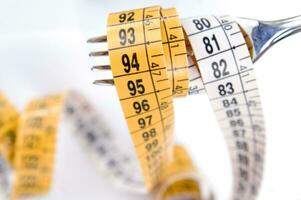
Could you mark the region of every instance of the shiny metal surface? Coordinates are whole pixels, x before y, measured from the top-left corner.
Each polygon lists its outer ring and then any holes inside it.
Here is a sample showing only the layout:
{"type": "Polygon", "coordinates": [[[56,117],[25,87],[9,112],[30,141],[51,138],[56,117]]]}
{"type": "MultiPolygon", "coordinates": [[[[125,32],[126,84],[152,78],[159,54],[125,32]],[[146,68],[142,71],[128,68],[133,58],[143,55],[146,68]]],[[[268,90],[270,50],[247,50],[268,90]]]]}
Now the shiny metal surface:
{"type": "Polygon", "coordinates": [[[270,48],[275,44],[280,41],[292,35],[301,31],[301,15],[298,16],[280,20],[272,21],[264,21],[252,19],[244,18],[235,18],[239,24],[246,32],[249,36],[253,44],[253,62],[255,62],[270,48]]]}

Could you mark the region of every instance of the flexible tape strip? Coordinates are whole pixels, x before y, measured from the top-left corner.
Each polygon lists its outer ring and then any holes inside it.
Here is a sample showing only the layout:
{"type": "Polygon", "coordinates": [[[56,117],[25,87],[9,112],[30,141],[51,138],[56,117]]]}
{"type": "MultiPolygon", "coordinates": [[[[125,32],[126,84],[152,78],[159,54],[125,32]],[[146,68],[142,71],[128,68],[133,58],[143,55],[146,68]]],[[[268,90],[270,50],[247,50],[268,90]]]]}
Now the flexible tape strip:
{"type": "Polygon", "coordinates": [[[65,116],[64,118],[70,128],[84,147],[87,151],[87,155],[90,155],[95,162],[97,166],[103,173],[107,177],[112,180],[113,183],[124,190],[136,193],[146,193],[143,177],[136,157],[127,151],[120,142],[117,135],[116,135],[106,127],[105,123],[92,105],[81,95],[75,92],[71,92],[66,99],[64,109],[65,116]]]}
{"type": "Polygon", "coordinates": [[[190,179],[185,179],[177,180],[173,180],[172,184],[168,187],[164,189],[166,189],[164,193],[161,195],[160,195],[158,199],[163,200],[181,200],[185,199],[192,200],[200,200],[202,195],[201,194],[200,188],[199,185],[199,181],[195,180],[192,178],[190,179]]]}
{"type": "Polygon", "coordinates": [[[132,17],[125,19],[133,21],[128,23],[119,22],[120,17],[123,13],[109,14],[107,38],[108,37],[109,54],[114,80],[121,104],[136,151],[144,175],[146,188],[150,191],[158,182],[165,165],[172,160],[173,139],[172,135],[173,129],[173,103],[172,90],[167,77],[166,66],[161,36],[160,7],[152,7],[130,11],[126,13],[133,13],[132,17]],[[139,63],[139,67],[132,65],[129,70],[119,66],[124,66],[122,62],[125,57],[129,58],[136,63],[139,63]]]}
{"type": "Polygon", "coordinates": [[[0,154],[0,198],[1,200],[5,200],[8,199],[10,194],[9,191],[11,191],[12,173],[12,172],[11,168],[6,160],[0,154]]]}
{"type": "Polygon", "coordinates": [[[3,157],[4,159],[9,161],[11,163],[13,159],[14,153],[15,133],[17,127],[19,114],[18,113],[15,108],[11,105],[7,98],[0,92],[0,153],[3,157]]]}
{"type": "Polygon", "coordinates": [[[175,8],[168,9],[161,9],[161,15],[163,18],[161,21],[161,29],[163,46],[164,52],[167,68],[167,74],[169,78],[173,93],[174,97],[185,96],[188,94],[188,87],[189,83],[188,74],[188,64],[186,47],[184,34],[180,20],[178,16],[175,8]]]}
{"type": "Polygon", "coordinates": [[[16,110],[5,96],[0,91],[0,199],[5,199],[9,197],[11,189],[12,178],[12,171],[11,166],[13,162],[14,150],[15,138],[15,134],[17,126],[18,120],[18,114],[16,110]]]}
{"type": "Polygon", "coordinates": [[[231,154],[234,174],[234,186],[233,199],[253,199],[256,197],[261,180],[262,172],[265,141],[263,116],[252,63],[246,42],[237,24],[228,17],[217,18],[213,16],[186,19],[182,21],[185,30],[187,34],[200,70],[206,91],[207,92],[218,120],[227,140],[231,154]]]}
{"type": "Polygon", "coordinates": [[[160,200],[171,199],[202,199],[201,182],[197,171],[193,164],[192,160],[184,147],[179,145],[175,145],[174,152],[174,158],[173,162],[168,165],[167,168],[162,175],[162,180],[157,186],[157,190],[155,193],[156,199],[160,200]]]}
{"type": "MultiPolygon", "coordinates": [[[[69,125],[87,151],[97,163],[97,165],[109,179],[111,179],[116,185],[125,189],[140,193],[145,192],[145,188],[137,160],[133,155],[131,156],[126,150],[121,148],[122,145],[117,142],[117,139],[104,124],[95,110],[88,102],[85,98],[76,92],[70,92],[62,94],[53,95],[33,100],[28,104],[25,113],[21,114],[20,125],[16,131],[17,137],[14,162],[14,178],[11,178],[11,170],[6,159],[2,159],[2,154],[0,154],[0,176],[1,180],[0,189],[3,199],[15,198],[26,195],[27,196],[45,193],[49,190],[51,183],[53,167],[53,160],[55,153],[56,136],[61,119],[59,120],[63,107],[63,118],[69,125]]],[[[0,109],[0,112],[5,113],[6,109],[0,109]]],[[[4,121],[5,125],[11,121],[4,121]]],[[[12,105],[7,101],[7,105],[12,105]]]]}
{"type": "MultiPolygon", "coordinates": [[[[202,79],[202,77],[199,69],[197,66],[197,62],[195,58],[194,53],[186,35],[185,38],[187,40],[186,45],[189,57],[188,58],[189,63],[188,67],[189,71],[189,95],[201,94],[205,94],[206,92],[202,79]]],[[[253,48],[254,48],[251,40],[247,33],[240,27],[240,29],[243,35],[245,40],[248,47],[249,53],[250,51],[251,58],[253,58],[253,48]]]]}
{"type": "Polygon", "coordinates": [[[60,95],[52,96],[46,99],[40,100],[34,100],[29,103],[21,116],[16,138],[14,163],[15,175],[12,196],[16,197],[32,195],[38,195],[46,193],[50,190],[52,181],[53,169],[56,145],[56,139],[62,106],[62,102],[64,98],[64,95],[60,95]]]}
{"type": "MultiPolygon", "coordinates": [[[[14,183],[5,183],[5,187],[0,187],[6,192],[10,191],[9,186],[13,185],[13,197],[17,197],[25,195],[35,195],[45,193],[49,190],[53,168],[53,159],[55,150],[56,136],[60,122],[61,124],[60,116],[63,107],[64,117],[81,142],[98,163],[107,176],[120,186],[131,188],[132,191],[140,191],[136,187],[140,188],[145,187],[136,160],[131,157],[116,143],[116,139],[106,128],[96,112],[83,96],[75,92],[68,92],[32,100],[27,106],[25,113],[21,115],[20,123],[17,140],[15,162],[15,176],[14,183]],[[43,168],[42,172],[38,166],[43,168]]],[[[155,196],[160,199],[173,199],[175,198],[188,199],[192,198],[199,199],[200,193],[198,175],[189,156],[183,147],[177,145],[174,149],[175,160],[166,167],[169,169],[162,174],[162,181],[156,185],[155,196]],[[181,185],[185,188],[180,188],[181,185]]],[[[0,177],[8,175],[7,167],[0,158],[0,177]]],[[[9,195],[2,198],[9,199],[9,195]]]]}
{"type": "MultiPolygon", "coordinates": [[[[201,74],[199,69],[197,66],[193,51],[191,46],[188,40],[187,34],[185,33],[186,47],[188,54],[188,59],[189,65],[188,67],[189,71],[188,75],[189,73],[189,95],[193,95],[198,94],[205,93],[205,89],[203,84],[201,74]]],[[[183,31],[185,32],[185,30],[183,31]]]]}

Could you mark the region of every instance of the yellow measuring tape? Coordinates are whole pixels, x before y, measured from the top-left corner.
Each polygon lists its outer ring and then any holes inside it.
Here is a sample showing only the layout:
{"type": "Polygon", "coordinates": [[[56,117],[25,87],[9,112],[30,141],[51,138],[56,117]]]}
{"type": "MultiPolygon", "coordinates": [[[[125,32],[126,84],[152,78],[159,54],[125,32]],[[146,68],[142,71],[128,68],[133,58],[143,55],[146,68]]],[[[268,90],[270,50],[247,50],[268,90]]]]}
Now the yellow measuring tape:
{"type": "Polygon", "coordinates": [[[149,8],[135,10],[124,13],[116,13],[109,15],[108,24],[108,45],[111,64],[115,83],[126,120],[136,149],[137,155],[141,164],[147,188],[150,189],[158,182],[163,168],[172,160],[173,138],[172,136],[174,121],[172,89],[167,74],[167,65],[165,59],[162,41],[161,28],[161,7],[151,7],[149,8]],[[125,13],[125,20],[120,20],[125,13]]]}
{"type": "Polygon", "coordinates": [[[45,99],[31,101],[27,106],[24,112],[19,116],[15,109],[7,99],[1,93],[0,100],[1,103],[0,108],[0,119],[3,124],[3,128],[0,129],[1,139],[1,151],[0,153],[13,169],[15,173],[12,180],[8,180],[6,184],[10,184],[10,186],[4,188],[12,190],[4,192],[7,193],[7,198],[16,198],[22,196],[42,194],[48,192],[50,188],[52,180],[54,156],[55,154],[56,136],[63,98],[63,95],[48,97],[45,99]]]}
{"type": "Polygon", "coordinates": [[[18,123],[19,114],[12,104],[8,101],[4,94],[0,93],[0,145],[0,150],[2,157],[11,163],[13,162],[14,153],[15,135],[18,123]]]}
{"type": "Polygon", "coordinates": [[[166,67],[169,80],[173,91],[173,95],[176,97],[181,96],[186,96],[188,93],[189,80],[188,77],[188,61],[186,48],[185,39],[181,23],[178,15],[175,8],[169,9],[161,9],[161,18],[162,16],[161,24],[162,42],[164,50],[165,59],[166,61],[167,67],[166,67]]]}
{"type": "Polygon", "coordinates": [[[166,168],[172,160],[173,136],[173,96],[184,96],[188,94],[188,63],[184,33],[179,18],[175,9],[162,9],[158,6],[111,14],[108,20],[108,42],[109,54],[115,83],[123,110],[136,150],[143,172],[146,186],[150,191],[162,178],[165,170],[170,170],[170,168],[166,168]]]}
{"type": "Polygon", "coordinates": [[[48,192],[52,183],[53,167],[56,145],[56,139],[62,106],[64,95],[57,95],[41,99],[31,101],[26,107],[24,112],[21,115],[17,133],[16,134],[16,140],[15,149],[16,153],[14,159],[15,177],[13,185],[13,195],[18,196],[43,194],[48,192]]]}

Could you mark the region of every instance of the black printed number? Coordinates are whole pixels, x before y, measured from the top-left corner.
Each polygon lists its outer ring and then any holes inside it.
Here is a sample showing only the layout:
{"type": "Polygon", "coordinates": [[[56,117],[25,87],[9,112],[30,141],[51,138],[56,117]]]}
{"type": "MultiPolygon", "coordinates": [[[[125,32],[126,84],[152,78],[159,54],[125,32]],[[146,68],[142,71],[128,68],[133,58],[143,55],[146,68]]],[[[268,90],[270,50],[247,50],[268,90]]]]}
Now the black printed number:
{"type": "Polygon", "coordinates": [[[149,116],[143,117],[138,119],[138,123],[140,127],[141,128],[145,128],[147,126],[151,125],[152,121],[152,115],[147,115],[149,116]]]}
{"type": "Polygon", "coordinates": [[[236,106],[234,105],[238,105],[238,103],[236,99],[237,98],[233,98],[230,100],[227,99],[223,100],[223,106],[226,108],[228,108],[233,105],[236,106]]]}
{"type": "Polygon", "coordinates": [[[124,66],[124,70],[127,74],[128,73],[132,70],[130,69],[136,69],[138,72],[140,66],[137,58],[137,54],[135,53],[133,53],[131,60],[127,54],[123,54],[122,57],[122,62],[124,66]]]}
{"type": "Polygon", "coordinates": [[[130,28],[126,30],[125,29],[121,29],[119,32],[120,44],[123,46],[127,44],[127,43],[132,44],[136,43],[135,42],[135,33],[134,28],[130,27],[132,28],[130,28]]]}
{"type": "Polygon", "coordinates": [[[148,104],[148,100],[143,100],[140,102],[134,102],[133,104],[133,108],[134,108],[136,113],[138,114],[142,112],[143,111],[148,111],[150,109],[150,105],[148,104]]]}
{"type": "Polygon", "coordinates": [[[145,147],[149,153],[151,151],[158,146],[158,141],[159,140],[155,139],[154,140],[146,144],[145,147]]]}
{"type": "Polygon", "coordinates": [[[230,74],[228,70],[227,72],[227,64],[226,60],[222,59],[218,62],[213,62],[211,66],[213,71],[213,74],[215,78],[221,78],[222,76],[226,76],[230,74]]]}
{"type": "Polygon", "coordinates": [[[131,81],[133,80],[128,81],[127,85],[130,92],[130,95],[135,96],[137,93],[142,94],[145,92],[145,88],[142,82],[143,82],[142,79],[138,79],[134,81],[131,81]]]}
{"type": "Polygon", "coordinates": [[[234,109],[230,110],[232,109],[226,111],[226,114],[228,118],[237,117],[241,115],[241,113],[239,109],[240,108],[236,108],[234,109]]]}
{"type": "Polygon", "coordinates": [[[208,54],[212,54],[214,52],[215,48],[218,50],[219,52],[220,48],[220,47],[216,37],[214,33],[212,37],[211,38],[211,40],[209,37],[205,37],[203,38],[203,42],[205,46],[206,50],[208,54]],[[215,47],[214,46],[212,43],[212,41],[215,45],[215,47]]]}
{"type": "Polygon", "coordinates": [[[244,125],[244,121],[242,119],[238,119],[236,120],[230,120],[230,122],[229,122],[231,127],[243,127],[244,125]]]}
{"type": "Polygon", "coordinates": [[[134,12],[130,12],[128,13],[121,13],[119,16],[119,21],[120,23],[134,21],[134,17],[135,13],[134,12]]]}
{"type": "Polygon", "coordinates": [[[221,84],[218,86],[219,94],[222,96],[224,96],[228,94],[232,94],[234,93],[234,89],[232,83],[230,82],[226,83],[225,85],[221,84]]]}
{"type": "Polygon", "coordinates": [[[204,18],[200,18],[202,19],[194,19],[193,22],[194,23],[196,28],[199,30],[203,30],[205,28],[210,28],[211,26],[211,25],[208,19],[204,18]]]}
{"type": "Polygon", "coordinates": [[[151,129],[149,130],[151,131],[145,132],[143,133],[142,136],[145,142],[146,141],[147,141],[152,138],[156,137],[157,133],[156,134],[156,130],[157,129],[153,128],[151,129]]]}

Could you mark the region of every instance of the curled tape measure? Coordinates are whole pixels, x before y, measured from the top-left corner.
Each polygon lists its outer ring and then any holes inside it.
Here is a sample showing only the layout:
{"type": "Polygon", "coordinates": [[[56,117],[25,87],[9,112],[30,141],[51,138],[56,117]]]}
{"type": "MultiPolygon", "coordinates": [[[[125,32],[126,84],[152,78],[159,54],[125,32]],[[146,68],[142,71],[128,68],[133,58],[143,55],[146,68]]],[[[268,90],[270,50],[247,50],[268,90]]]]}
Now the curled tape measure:
{"type": "MultiPolygon", "coordinates": [[[[130,155],[122,146],[117,136],[108,129],[95,110],[84,97],[75,92],[68,92],[33,100],[27,105],[25,111],[20,114],[4,96],[0,94],[0,195],[5,199],[44,194],[50,191],[55,167],[56,140],[60,125],[64,120],[95,162],[97,167],[118,186],[136,193],[149,193],[156,199],[213,199],[210,190],[200,176],[185,148],[173,142],[174,117],[173,97],[182,97],[190,94],[207,93],[230,150],[233,168],[234,180],[233,200],[254,200],[261,183],[265,143],[263,115],[249,50],[253,48],[247,36],[230,17],[220,17],[208,16],[191,18],[180,21],[175,9],[163,9],[158,6],[109,14],[107,36],[108,52],[95,52],[90,55],[110,55],[110,66],[103,65],[96,68],[103,69],[112,69],[114,80],[109,82],[115,84],[121,105],[137,155],[130,155]]],[[[104,41],[103,37],[94,41],[104,41]]]]}
{"type": "MultiPolygon", "coordinates": [[[[1,200],[16,199],[23,197],[30,197],[48,193],[52,185],[53,173],[55,169],[56,138],[59,131],[59,124],[63,122],[69,126],[72,133],[77,137],[89,156],[93,159],[104,175],[121,188],[141,193],[145,192],[143,179],[137,160],[134,155],[130,155],[122,146],[118,141],[116,136],[107,128],[101,118],[92,106],[83,96],[76,92],[67,92],[49,96],[32,100],[28,103],[24,112],[18,115],[11,103],[2,94],[0,100],[1,104],[0,108],[0,112],[6,114],[1,116],[1,136],[0,169],[0,181],[1,200]],[[11,129],[13,134],[6,134],[8,129],[3,129],[14,123],[18,123],[17,128],[11,129]],[[5,153],[8,149],[14,152],[11,160],[8,160],[5,153]],[[13,138],[9,145],[4,146],[9,138],[13,138]],[[13,118],[6,116],[16,116],[13,118]]],[[[163,175],[161,183],[156,185],[156,191],[154,194],[159,199],[164,196],[164,200],[173,197],[185,196],[189,197],[193,194],[196,197],[201,197],[201,192],[198,183],[197,174],[189,155],[183,147],[176,145],[173,149],[175,157],[173,162],[168,164],[169,171],[163,175]]]]}
{"type": "Polygon", "coordinates": [[[10,102],[1,94],[0,116],[2,124],[0,131],[1,138],[0,143],[2,148],[0,154],[2,158],[1,162],[2,168],[6,170],[1,173],[1,180],[6,180],[1,183],[0,190],[3,191],[2,195],[2,199],[13,199],[22,196],[42,194],[48,191],[50,187],[52,178],[54,154],[55,150],[57,126],[59,119],[60,108],[58,104],[59,100],[55,99],[47,101],[43,106],[38,107],[34,101],[29,104],[21,115],[18,114],[10,102]],[[9,129],[4,129],[4,127],[14,127],[9,129]],[[7,157],[5,152],[10,152],[7,157]],[[15,116],[13,117],[6,118],[7,116],[15,116]]]}
{"type": "Polygon", "coordinates": [[[28,103],[24,112],[19,115],[10,102],[1,93],[0,98],[0,134],[1,138],[0,143],[0,200],[14,199],[18,199],[19,197],[39,195],[48,193],[51,189],[53,172],[55,168],[56,138],[59,131],[59,127],[62,122],[68,126],[75,137],[77,137],[89,156],[94,160],[96,165],[103,173],[107,178],[112,180],[115,184],[128,190],[135,188],[135,192],[140,191],[138,187],[143,185],[143,180],[141,176],[136,158],[128,153],[126,149],[122,149],[122,145],[118,143],[117,137],[107,128],[99,115],[92,106],[83,96],[76,92],[68,92],[36,99],[28,103]]]}
{"type": "MultiPolygon", "coordinates": [[[[121,105],[143,173],[145,186],[148,191],[152,191],[163,182],[169,182],[165,176],[171,170],[170,166],[177,161],[176,154],[172,154],[174,148],[173,141],[173,97],[183,96],[190,94],[207,93],[230,150],[233,168],[234,179],[232,199],[255,199],[261,182],[264,158],[265,137],[263,117],[259,95],[251,59],[253,46],[247,34],[241,29],[237,23],[227,16],[220,17],[210,16],[191,18],[182,20],[185,36],[179,22],[175,9],[163,9],[157,6],[109,14],[107,36],[90,39],[89,42],[108,42],[108,52],[104,53],[91,52],[91,56],[109,55],[111,64],[108,68],[112,69],[114,80],[98,80],[94,83],[115,83],[121,105]],[[178,84],[183,80],[183,85],[178,84]]],[[[173,180],[173,186],[160,193],[159,199],[164,198],[175,191],[181,191],[180,185],[186,181],[184,176],[181,180],[173,180]]],[[[195,182],[200,189],[199,182],[190,178],[192,189],[195,182]]],[[[184,199],[184,196],[176,196],[172,198],[184,199]]],[[[186,192],[192,197],[193,193],[186,192]]],[[[198,198],[203,199],[200,195],[198,198]]]]}

